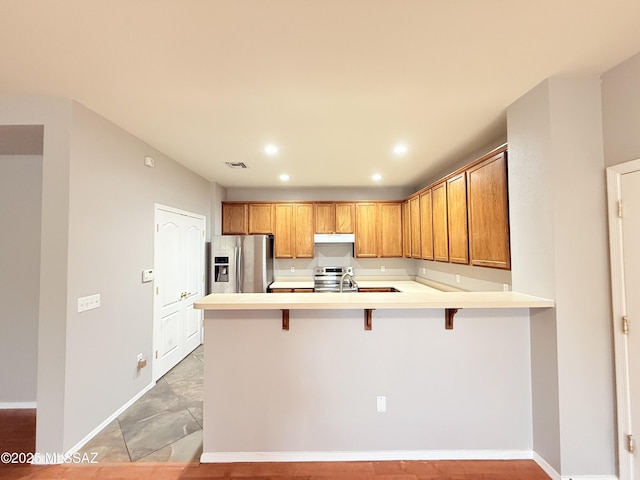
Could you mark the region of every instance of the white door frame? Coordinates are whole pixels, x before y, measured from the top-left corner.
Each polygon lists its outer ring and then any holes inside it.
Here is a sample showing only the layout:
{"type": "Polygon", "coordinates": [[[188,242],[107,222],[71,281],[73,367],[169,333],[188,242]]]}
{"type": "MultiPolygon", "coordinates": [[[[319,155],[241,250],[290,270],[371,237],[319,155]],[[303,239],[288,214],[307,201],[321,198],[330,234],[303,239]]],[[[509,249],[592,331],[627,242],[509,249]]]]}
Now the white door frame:
{"type": "MultiPolygon", "coordinates": [[[[154,382],[158,381],[155,353],[159,348],[157,331],[161,317],[158,302],[157,290],[158,286],[154,280],[153,297],[153,313],[152,336],[152,377],[154,382]]],[[[155,231],[158,220],[158,214],[159,210],[201,219],[203,223],[203,231],[206,232],[206,216],[157,203],[154,204],[154,239],[156,239],[155,231]]],[[[201,282],[201,291],[204,296],[206,291],[205,286],[205,278],[206,265],[202,265],[203,275],[201,282]]],[[[157,250],[156,240],[154,240],[154,269],[156,268],[157,260],[156,256],[157,250]]],[[[202,344],[204,331],[201,325],[200,332],[200,341],[202,344]]],[[[205,238],[203,238],[203,250],[205,245],[205,238]]],[[[203,253],[203,258],[207,257],[203,253]]]]}
{"type": "Polygon", "coordinates": [[[640,170],[640,159],[606,168],[607,182],[611,278],[612,300],[612,308],[617,404],[618,434],[619,480],[632,480],[633,468],[633,456],[627,449],[627,434],[632,433],[628,353],[628,340],[622,329],[622,319],[627,313],[626,308],[622,224],[622,220],[619,216],[619,202],[622,196],[621,183],[622,175],[640,170]]]}

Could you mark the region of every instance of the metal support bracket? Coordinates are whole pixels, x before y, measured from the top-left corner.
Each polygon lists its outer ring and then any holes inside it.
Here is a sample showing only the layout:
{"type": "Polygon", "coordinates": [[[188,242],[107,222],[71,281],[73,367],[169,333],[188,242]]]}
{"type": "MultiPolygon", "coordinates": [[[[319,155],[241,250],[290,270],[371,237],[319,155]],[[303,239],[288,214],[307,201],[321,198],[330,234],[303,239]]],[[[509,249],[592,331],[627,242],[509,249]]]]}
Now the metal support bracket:
{"type": "Polygon", "coordinates": [[[372,330],[372,313],[374,309],[365,309],[364,312],[364,329],[367,330],[372,330]]]}
{"type": "Polygon", "coordinates": [[[283,309],[282,312],[282,329],[288,331],[289,329],[289,309],[283,309]]]}
{"type": "Polygon", "coordinates": [[[445,329],[450,330],[454,329],[453,328],[454,322],[453,324],[455,314],[457,313],[459,309],[447,308],[449,309],[445,309],[445,329]]]}

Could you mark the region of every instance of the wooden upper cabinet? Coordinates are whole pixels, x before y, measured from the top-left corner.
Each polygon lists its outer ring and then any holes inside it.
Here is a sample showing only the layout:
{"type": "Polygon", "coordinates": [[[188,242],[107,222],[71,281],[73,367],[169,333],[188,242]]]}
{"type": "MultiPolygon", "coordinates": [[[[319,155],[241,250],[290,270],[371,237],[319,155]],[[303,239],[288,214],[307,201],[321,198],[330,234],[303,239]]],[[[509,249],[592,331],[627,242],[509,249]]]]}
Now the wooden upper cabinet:
{"type": "Polygon", "coordinates": [[[420,210],[420,199],[419,194],[409,199],[410,207],[410,218],[411,240],[411,258],[421,258],[421,233],[420,210]]]}
{"type": "Polygon", "coordinates": [[[447,182],[442,182],[432,187],[432,201],[433,241],[434,260],[441,261],[449,261],[447,214],[447,182]]]}
{"type": "Polygon", "coordinates": [[[245,203],[226,203],[222,202],[222,234],[232,234],[241,235],[248,234],[248,205],[245,203]]]}
{"type": "Polygon", "coordinates": [[[335,227],[336,213],[335,204],[331,203],[314,203],[315,217],[315,233],[320,234],[330,234],[335,233],[335,227]]]}
{"type": "Polygon", "coordinates": [[[506,269],[510,269],[510,256],[509,235],[507,165],[506,152],[502,152],[468,169],[468,201],[470,261],[472,265],[485,266],[506,269]]]}
{"type": "Polygon", "coordinates": [[[331,234],[336,233],[340,234],[349,233],[354,233],[354,227],[355,207],[354,203],[336,202],[314,203],[315,221],[315,233],[322,234],[331,234]]]}
{"type": "Polygon", "coordinates": [[[377,217],[377,205],[374,203],[355,203],[355,257],[372,257],[374,258],[378,256],[378,240],[377,217]]]}
{"type": "Polygon", "coordinates": [[[275,204],[275,244],[274,249],[276,258],[314,258],[314,211],[313,204],[304,204],[282,203],[280,204],[275,204]]]}
{"type": "Polygon", "coordinates": [[[421,237],[421,258],[427,260],[434,260],[433,237],[433,225],[432,192],[430,188],[420,194],[420,215],[421,237]]]}
{"type": "Polygon", "coordinates": [[[252,203],[248,205],[248,215],[249,221],[248,234],[273,234],[275,225],[275,208],[273,204],[267,203],[252,203]]]}
{"type": "Polygon", "coordinates": [[[350,203],[339,202],[335,204],[335,233],[343,234],[348,233],[354,233],[355,229],[355,203],[350,203]]]}
{"type": "Polygon", "coordinates": [[[295,254],[294,248],[293,231],[293,204],[275,204],[275,225],[274,248],[274,253],[276,258],[294,258],[295,254]]]}
{"type": "Polygon", "coordinates": [[[403,256],[407,258],[411,258],[411,232],[410,211],[409,200],[405,200],[402,204],[402,218],[403,240],[403,256]]]}
{"type": "Polygon", "coordinates": [[[449,258],[452,263],[469,264],[468,242],[467,209],[466,171],[452,177],[447,180],[447,193],[449,249],[449,258]]]}
{"type": "Polygon", "coordinates": [[[294,227],[295,249],[295,258],[314,258],[314,211],[313,204],[309,203],[307,204],[294,204],[294,227]]]}
{"type": "Polygon", "coordinates": [[[402,227],[402,202],[386,202],[378,204],[379,210],[379,220],[378,224],[379,230],[379,248],[378,257],[403,257],[402,227]]]}

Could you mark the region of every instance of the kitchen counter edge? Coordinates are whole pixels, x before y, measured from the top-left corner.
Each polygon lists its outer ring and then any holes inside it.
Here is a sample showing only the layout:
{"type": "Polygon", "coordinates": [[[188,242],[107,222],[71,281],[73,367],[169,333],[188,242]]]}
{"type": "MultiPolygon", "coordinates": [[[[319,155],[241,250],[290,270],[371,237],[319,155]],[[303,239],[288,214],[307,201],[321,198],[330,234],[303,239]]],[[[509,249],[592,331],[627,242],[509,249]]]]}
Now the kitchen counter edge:
{"type": "Polygon", "coordinates": [[[443,292],[430,290],[422,292],[407,292],[391,293],[384,292],[332,293],[249,293],[211,294],[194,302],[194,308],[204,310],[271,310],[275,309],[294,310],[317,309],[412,309],[435,308],[444,309],[467,308],[549,308],[554,306],[553,300],[515,292],[443,292]]]}

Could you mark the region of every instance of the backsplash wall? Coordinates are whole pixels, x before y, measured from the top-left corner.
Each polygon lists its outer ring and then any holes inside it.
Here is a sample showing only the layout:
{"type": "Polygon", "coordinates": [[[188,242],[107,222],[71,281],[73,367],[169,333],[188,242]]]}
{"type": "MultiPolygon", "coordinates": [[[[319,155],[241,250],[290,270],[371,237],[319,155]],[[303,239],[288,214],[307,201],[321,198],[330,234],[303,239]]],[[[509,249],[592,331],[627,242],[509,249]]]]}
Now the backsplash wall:
{"type": "Polygon", "coordinates": [[[274,263],[274,277],[280,280],[305,279],[312,280],[314,267],[319,266],[353,266],[355,275],[371,277],[378,276],[404,278],[408,279],[415,276],[414,260],[403,258],[355,258],[353,252],[353,244],[316,244],[315,249],[315,257],[311,259],[276,259],[274,263]],[[384,266],[384,272],[380,268],[384,266]],[[294,272],[290,271],[293,266],[294,272]]]}
{"type": "Polygon", "coordinates": [[[274,266],[274,274],[275,278],[282,281],[291,280],[312,280],[315,266],[352,266],[356,277],[407,279],[412,279],[416,277],[469,291],[496,291],[511,290],[511,271],[505,270],[476,267],[464,265],[404,258],[354,258],[353,244],[316,244],[315,249],[315,257],[311,259],[275,259],[274,266]]]}

